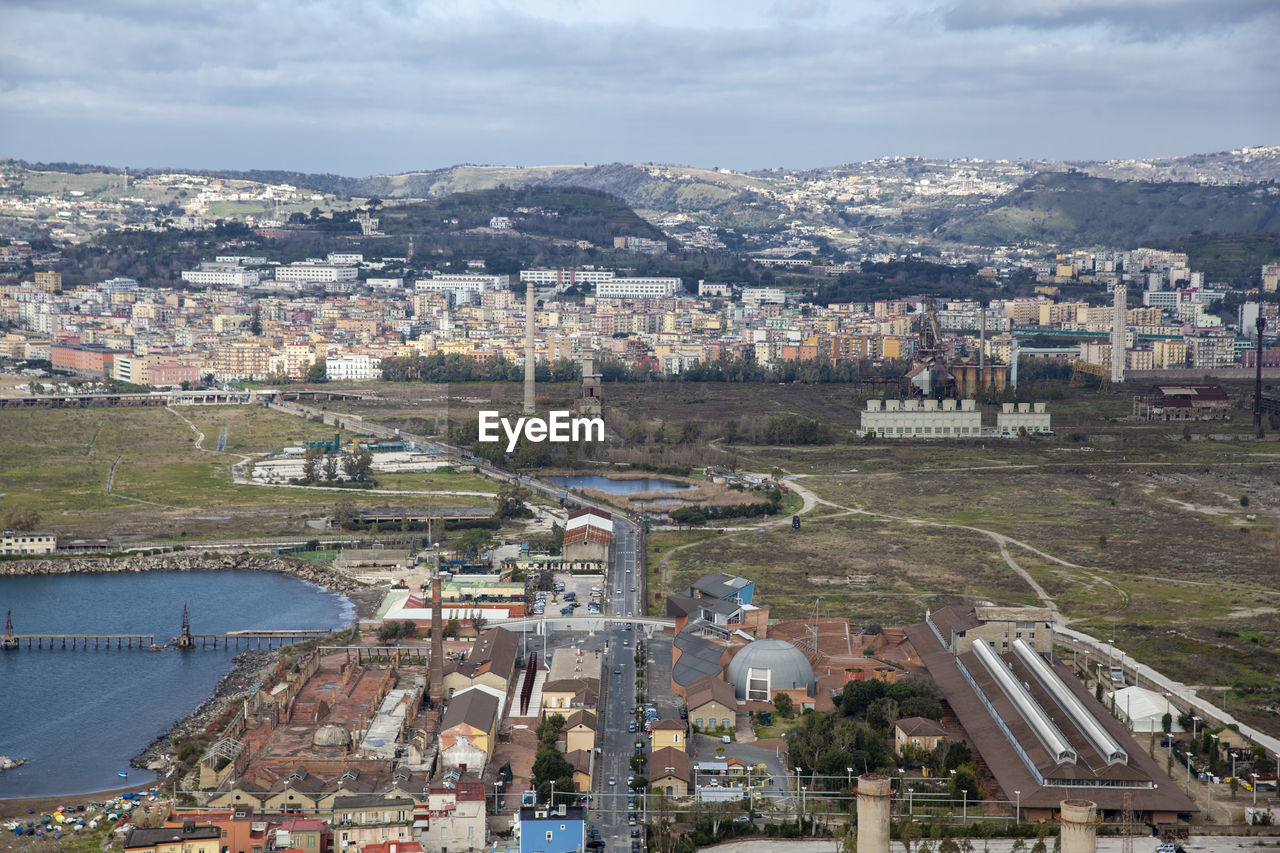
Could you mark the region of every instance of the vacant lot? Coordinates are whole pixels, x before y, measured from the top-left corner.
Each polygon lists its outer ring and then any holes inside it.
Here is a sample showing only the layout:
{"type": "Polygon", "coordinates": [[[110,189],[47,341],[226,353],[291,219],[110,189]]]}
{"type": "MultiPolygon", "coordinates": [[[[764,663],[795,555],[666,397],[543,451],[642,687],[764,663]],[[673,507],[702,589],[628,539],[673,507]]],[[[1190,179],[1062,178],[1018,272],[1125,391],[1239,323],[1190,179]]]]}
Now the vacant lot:
{"type": "MultiPolygon", "coordinates": [[[[305,520],[328,514],[339,500],[363,507],[417,502],[413,496],[372,495],[359,490],[334,491],[233,485],[229,468],[245,456],[253,457],[333,434],[332,428],[258,407],[186,407],[177,411],[205,435],[201,450],[196,448],[197,433],[174,413],[163,408],[82,410],[12,410],[0,415],[4,428],[0,437],[0,470],[3,476],[0,510],[33,509],[41,515],[40,527],[73,537],[119,536],[142,539],[291,534],[307,534],[305,520]],[[215,453],[220,430],[227,428],[226,453],[215,453]]],[[[389,475],[388,488],[493,491],[493,484],[469,473],[389,475]]],[[[485,498],[453,496],[436,500],[460,506],[486,502],[485,498]]]]}

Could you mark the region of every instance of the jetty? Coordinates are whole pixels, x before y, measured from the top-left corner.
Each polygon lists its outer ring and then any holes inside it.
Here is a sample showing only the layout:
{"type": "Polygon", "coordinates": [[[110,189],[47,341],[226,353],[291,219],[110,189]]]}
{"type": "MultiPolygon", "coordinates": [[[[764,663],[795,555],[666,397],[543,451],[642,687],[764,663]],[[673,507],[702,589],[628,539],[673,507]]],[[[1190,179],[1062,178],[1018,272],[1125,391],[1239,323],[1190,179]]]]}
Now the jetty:
{"type": "Polygon", "coordinates": [[[106,634],[82,633],[15,633],[11,611],[7,611],[4,632],[0,637],[0,650],[30,650],[57,649],[81,650],[122,649],[157,650],[173,647],[181,650],[231,648],[264,648],[271,649],[326,636],[333,632],[329,629],[249,629],[217,634],[199,634],[191,632],[188,609],[184,603],[181,633],[169,643],[158,645],[154,634],[140,633],[106,634]]]}

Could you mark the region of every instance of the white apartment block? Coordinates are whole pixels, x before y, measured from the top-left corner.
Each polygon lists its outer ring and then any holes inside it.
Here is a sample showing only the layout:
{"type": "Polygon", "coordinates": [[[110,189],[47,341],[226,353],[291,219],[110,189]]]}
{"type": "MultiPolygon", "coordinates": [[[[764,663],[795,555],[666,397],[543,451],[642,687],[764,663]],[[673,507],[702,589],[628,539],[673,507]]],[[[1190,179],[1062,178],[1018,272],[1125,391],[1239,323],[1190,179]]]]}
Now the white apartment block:
{"type": "Polygon", "coordinates": [[[596,298],[631,299],[660,299],[674,297],[682,288],[681,278],[644,277],[630,277],[599,281],[596,286],[596,298]]]}
{"type": "Polygon", "coordinates": [[[22,531],[17,531],[10,529],[0,530],[0,554],[8,555],[25,554],[45,554],[54,552],[56,548],[56,534],[22,531]]]}
{"type": "Polygon", "coordinates": [[[355,281],[358,277],[358,269],[351,265],[338,265],[312,260],[278,267],[275,271],[275,280],[283,282],[306,283],[319,282],[323,283],[349,281],[355,281]]]}
{"type": "Polygon", "coordinates": [[[742,303],[747,304],[769,304],[782,305],[786,303],[786,292],[780,288],[772,287],[758,287],[756,288],[744,288],[742,292],[742,303]]]}
{"type": "Polygon", "coordinates": [[[364,259],[362,253],[329,253],[327,256],[328,263],[336,265],[358,265],[363,263],[364,259]]]}
{"type": "Polygon", "coordinates": [[[727,283],[710,283],[700,280],[698,286],[698,295],[709,297],[727,297],[731,296],[731,286],[727,283]]]}
{"type": "Polygon", "coordinates": [[[1044,402],[1034,403],[1003,403],[1001,412],[997,414],[997,432],[1004,437],[1018,436],[1023,429],[1030,434],[1051,434],[1051,415],[1046,411],[1044,402]]]}
{"type": "Polygon", "coordinates": [[[380,358],[363,354],[354,354],[326,360],[326,376],[329,381],[346,380],[369,380],[381,378],[380,358]]]}
{"type": "Polygon", "coordinates": [[[976,436],[981,435],[981,414],[972,399],[960,400],[948,399],[940,401],[931,399],[883,400],[867,400],[867,409],[861,413],[861,435],[872,431],[877,437],[892,438],[938,438],[976,436]]]}
{"type": "Polygon", "coordinates": [[[216,263],[225,264],[232,264],[240,266],[265,266],[268,262],[267,258],[263,256],[218,255],[215,258],[216,263]]]}
{"type": "Polygon", "coordinates": [[[420,292],[451,292],[457,297],[461,294],[473,295],[489,291],[510,289],[510,276],[505,274],[496,275],[482,274],[454,274],[434,273],[430,279],[420,279],[415,282],[415,291],[420,292]]]}
{"type": "Polygon", "coordinates": [[[532,269],[520,271],[519,278],[521,282],[544,286],[568,287],[579,284],[594,285],[600,282],[614,280],[615,272],[611,270],[579,270],[557,269],[532,269]]]}
{"type": "Polygon", "coordinates": [[[208,286],[246,288],[258,286],[261,276],[259,271],[245,268],[239,265],[228,262],[202,263],[199,270],[185,270],[180,274],[183,281],[193,284],[208,286]]]}

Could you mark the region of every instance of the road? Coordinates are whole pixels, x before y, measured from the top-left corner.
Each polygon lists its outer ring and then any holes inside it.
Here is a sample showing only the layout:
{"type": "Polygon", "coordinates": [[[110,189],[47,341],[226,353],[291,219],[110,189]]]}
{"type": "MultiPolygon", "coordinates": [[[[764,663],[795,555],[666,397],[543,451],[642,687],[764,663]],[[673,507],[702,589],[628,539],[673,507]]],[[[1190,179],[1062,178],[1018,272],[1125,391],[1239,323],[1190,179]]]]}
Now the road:
{"type": "Polygon", "coordinates": [[[610,853],[630,853],[630,835],[627,779],[631,774],[629,762],[637,735],[627,732],[636,701],[635,642],[640,633],[628,629],[626,619],[641,611],[643,574],[638,565],[639,533],[635,524],[615,512],[614,516],[614,535],[605,587],[606,612],[618,618],[603,632],[607,651],[604,658],[598,724],[598,745],[597,769],[594,775],[595,795],[594,821],[610,853]]]}

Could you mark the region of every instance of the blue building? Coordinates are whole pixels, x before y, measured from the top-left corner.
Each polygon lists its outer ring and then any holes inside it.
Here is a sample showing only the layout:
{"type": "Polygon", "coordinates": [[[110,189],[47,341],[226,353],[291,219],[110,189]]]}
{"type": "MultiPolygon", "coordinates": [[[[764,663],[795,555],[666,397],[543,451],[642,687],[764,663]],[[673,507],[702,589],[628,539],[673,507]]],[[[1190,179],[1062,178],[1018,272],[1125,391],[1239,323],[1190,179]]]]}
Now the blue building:
{"type": "Polygon", "coordinates": [[[703,596],[722,601],[731,602],[742,605],[751,605],[754,593],[754,583],[747,579],[722,573],[716,573],[699,578],[685,595],[692,597],[703,596]]]}
{"type": "Polygon", "coordinates": [[[554,810],[538,807],[522,807],[519,812],[519,853],[581,853],[585,848],[585,829],[586,809],[582,806],[559,805],[554,810]]]}

